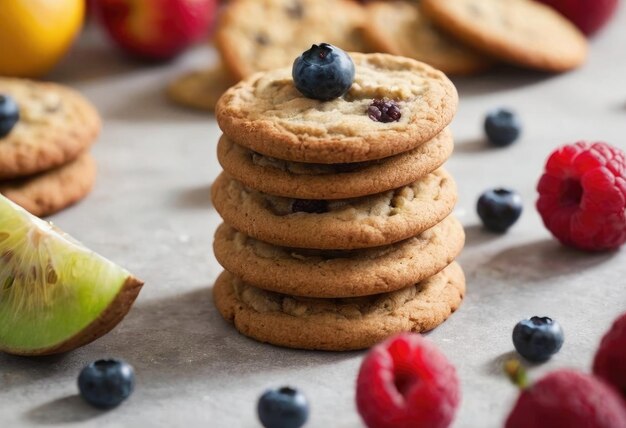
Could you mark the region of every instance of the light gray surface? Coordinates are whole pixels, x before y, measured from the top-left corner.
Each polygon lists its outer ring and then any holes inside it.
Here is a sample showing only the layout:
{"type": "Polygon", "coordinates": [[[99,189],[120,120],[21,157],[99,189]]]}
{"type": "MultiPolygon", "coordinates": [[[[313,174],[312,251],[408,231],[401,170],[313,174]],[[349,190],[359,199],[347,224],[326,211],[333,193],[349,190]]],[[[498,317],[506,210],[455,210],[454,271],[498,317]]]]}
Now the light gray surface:
{"type": "MultiPolygon", "coordinates": [[[[95,250],[126,266],[147,282],[128,318],[108,336],[82,349],[66,355],[39,359],[26,359],[0,355],[0,427],[54,425],[113,427],[256,427],[255,400],[265,387],[293,384],[309,396],[313,409],[309,427],[357,427],[361,425],[353,403],[355,378],[363,353],[315,353],[281,349],[248,340],[222,321],[211,302],[210,288],[220,269],[211,252],[212,236],[219,219],[209,200],[209,186],[220,170],[214,151],[219,131],[213,119],[168,105],[161,96],[164,83],[182,70],[213,61],[213,53],[199,48],[173,65],[148,67],[125,61],[96,37],[82,43],[52,77],[81,89],[98,106],[104,118],[104,131],[94,151],[100,166],[97,188],[85,202],[53,218],[57,224],[95,250]],[[104,414],[86,407],[76,395],[75,379],[83,364],[104,356],[124,357],[136,367],[139,385],[131,399],[118,409],[104,414]]],[[[511,70],[457,81],[461,98],[461,108],[453,126],[457,140],[456,152],[447,167],[457,178],[461,196],[456,213],[467,227],[467,246],[460,260],[468,276],[468,295],[460,311],[430,336],[456,366],[462,380],[463,401],[455,427],[500,427],[517,393],[500,373],[501,360],[512,350],[510,332],[518,319],[535,314],[552,316],[561,322],[567,336],[562,351],[549,363],[531,370],[532,378],[557,367],[568,366],[588,370],[600,336],[626,305],[626,251],[596,255],[582,254],[559,247],[543,227],[533,206],[536,195],[534,189],[548,153],[559,145],[581,139],[599,139],[626,149],[626,8],[593,45],[589,64],[581,70],[557,77],[511,70]],[[519,223],[504,237],[485,233],[479,226],[474,207],[476,197],[484,188],[500,184],[520,190],[527,206],[519,223]],[[521,142],[506,150],[487,149],[482,142],[481,123],[485,110],[503,104],[517,109],[526,124],[521,142]]]]}

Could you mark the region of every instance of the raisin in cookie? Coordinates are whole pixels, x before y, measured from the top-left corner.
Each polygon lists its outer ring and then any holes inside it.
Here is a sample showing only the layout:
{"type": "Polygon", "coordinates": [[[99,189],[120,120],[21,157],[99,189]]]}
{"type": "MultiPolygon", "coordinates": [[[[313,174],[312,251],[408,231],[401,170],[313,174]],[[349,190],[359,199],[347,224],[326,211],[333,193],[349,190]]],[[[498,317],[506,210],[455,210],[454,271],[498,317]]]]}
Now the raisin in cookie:
{"type": "Polygon", "coordinates": [[[239,0],[228,5],[222,12],[215,34],[215,45],[235,81],[245,78],[258,71],[265,71],[290,65],[304,51],[314,43],[325,42],[333,44],[345,50],[358,51],[368,51],[359,29],[365,23],[365,15],[360,5],[352,1],[344,0],[239,0]]]}
{"type": "Polygon", "coordinates": [[[519,65],[546,71],[561,72],[580,66],[585,61],[587,54],[587,42],[584,36],[575,26],[553,9],[539,2],[531,0],[421,0],[422,10],[439,28],[478,50],[501,60],[519,65]]]}
{"type": "Polygon", "coordinates": [[[436,29],[429,19],[421,13],[419,4],[411,1],[397,1],[375,2],[367,5],[368,23],[364,30],[365,36],[369,43],[379,51],[409,57],[426,63],[450,75],[462,75],[473,74],[488,69],[492,62],[489,58],[476,52],[436,29]]]}
{"type": "Polygon", "coordinates": [[[259,154],[235,143],[224,135],[220,138],[217,149],[218,159],[221,165],[228,174],[245,185],[256,190],[274,195],[302,199],[324,199],[329,200],[350,198],[374,194],[403,186],[415,181],[437,169],[451,156],[453,149],[453,140],[451,132],[447,128],[433,139],[410,151],[384,159],[355,163],[331,164],[316,164],[286,161],[259,154]]]}
{"type": "Polygon", "coordinates": [[[41,217],[53,214],[83,199],[92,189],[96,176],[96,165],[94,160],[89,154],[85,153],[73,161],[67,164],[34,176],[7,181],[0,181],[0,193],[35,215],[41,217]]]}
{"type": "Polygon", "coordinates": [[[95,109],[87,100],[74,90],[57,84],[36,82],[24,79],[0,78],[0,93],[12,96],[20,107],[20,119],[10,133],[0,140],[0,179],[2,180],[36,174],[65,164],[75,159],[93,143],[99,133],[101,125],[99,115],[95,109]]]}
{"type": "Polygon", "coordinates": [[[380,159],[411,150],[438,135],[452,120],[457,108],[458,97],[455,87],[443,73],[423,63],[411,59],[385,54],[368,54],[352,53],[356,69],[355,80],[350,90],[342,97],[326,102],[304,97],[294,86],[290,67],[257,74],[233,86],[220,99],[216,108],[216,117],[224,133],[236,143],[262,154],[285,160],[314,163],[346,163],[380,159]],[[392,99],[401,114],[397,121],[381,122],[371,118],[368,112],[374,100],[392,99]]]}
{"type": "Polygon", "coordinates": [[[461,305],[465,292],[465,278],[459,264],[453,263],[441,272],[416,284],[397,291],[367,297],[336,299],[301,298],[265,291],[243,282],[228,272],[224,272],[217,280],[213,290],[214,303],[224,318],[235,325],[236,329],[243,334],[259,341],[291,348],[336,351],[356,350],[370,347],[392,335],[402,332],[423,332],[433,329],[442,323],[461,305]]]}
{"type": "Polygon", "coordinates": [[[213,204],[226,223],[256,239],[276,245],[299,248],[332,249],[353,249],[383,246],[412,237],[434,226],[450,214],[457,200],[457,190],[453,179],[446,171],[440,169],[414,182],[396,189],[374,195],[344,200],[304,200],[274,196],[253,190],[224,174],[220,175],[212,187],[213,204]]]}
{"type": "Polygon", "coordinates": [[[458,220],[451,216],[432,228],[415,237],[384,247],[347,251],[306,250],[275,246],[254,239],[224,224],[217,228],[214,243],[214,252],[217,259],[224,268],[243,280],[263,289],[298,296],[327,298],[363,296],[393,291],[409,286],[434,275],[443,269],[457,257],[464,244],[464,231],[458,220]]]}

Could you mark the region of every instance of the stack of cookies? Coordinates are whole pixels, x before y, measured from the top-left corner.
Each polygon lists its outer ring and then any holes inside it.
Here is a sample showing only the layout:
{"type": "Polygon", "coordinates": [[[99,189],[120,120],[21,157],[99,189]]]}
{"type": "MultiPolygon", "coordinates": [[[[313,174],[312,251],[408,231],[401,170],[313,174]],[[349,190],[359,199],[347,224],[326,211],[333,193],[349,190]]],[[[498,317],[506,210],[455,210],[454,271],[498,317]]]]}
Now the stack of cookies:
{"type": "Polygon", "coordinates": [[[58,84],[35,82],[23,79],[0,78],[0,92],[3,108],[0,114],[3,129],[0,138],[0,193],[4,195],[37,216],[45,216],[55,213],[85,197],[91,191],[97,173],[95,163],[88,150],[98,136],[101,125],[99,115],[93,106],[77,92],[58,84]]]}
{"type": "Polygon", "coordinates": [[[457,110],[457,92],[444,74],[415,60],[384,54],[351,54],[356,70],[354,82],[346,95],[326,102],[305,97],[295,88],[289,67],[254,75],[229,89],[219,100],[215,114],[224,133],[218,144],[218,158],[224,170],[212,186],[212,202],[224,221],[215,234],[214,249],[217,260],[225,269],[214,285],[214,301],[221,314],[242,333],[260,341],[293,348],[328,350],[364,349],[399,331],[422,332],[436,327],[460,306],[466,289],[462,270],[454,261],[464,245],[464,229],[451,214],[458,196],[454,180],[441,166],[452,153],[453,139],[447,127],[457,110]]]}

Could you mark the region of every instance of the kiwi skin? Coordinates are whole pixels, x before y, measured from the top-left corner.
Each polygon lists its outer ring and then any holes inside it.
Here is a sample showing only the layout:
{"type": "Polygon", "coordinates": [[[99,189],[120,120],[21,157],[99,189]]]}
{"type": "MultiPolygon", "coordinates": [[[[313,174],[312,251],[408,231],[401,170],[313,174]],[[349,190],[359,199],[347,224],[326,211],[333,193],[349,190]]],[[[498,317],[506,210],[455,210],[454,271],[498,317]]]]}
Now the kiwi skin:
{"type": "Polygon", "coordinates": [[[25,350],[11,349],[4,349],[0,348],[0,350],[9,354],[21,356],[44,356],[65,353],[86,345],[94,341],[108,333],[124,318],[131,308],[141,289],[144,283],[131,275],[128,277],[115,298],[103,312],[93,321],[82,330],[73,336],[58,344],[47,348],[25,350]]]}

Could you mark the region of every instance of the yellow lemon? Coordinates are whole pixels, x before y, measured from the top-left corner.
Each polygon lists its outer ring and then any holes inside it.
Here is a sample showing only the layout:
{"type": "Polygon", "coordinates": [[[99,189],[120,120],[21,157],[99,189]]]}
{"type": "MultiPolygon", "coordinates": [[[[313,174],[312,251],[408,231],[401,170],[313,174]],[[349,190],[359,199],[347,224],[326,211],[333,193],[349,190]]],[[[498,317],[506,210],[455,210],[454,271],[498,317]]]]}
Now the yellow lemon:
{"type": "Polygon", "coordinates": [[[67,51],[83,23],[85,11],[85,0],[0,0],[0,75],[27,77],[38,77],[50,71],[67,51]]]}

